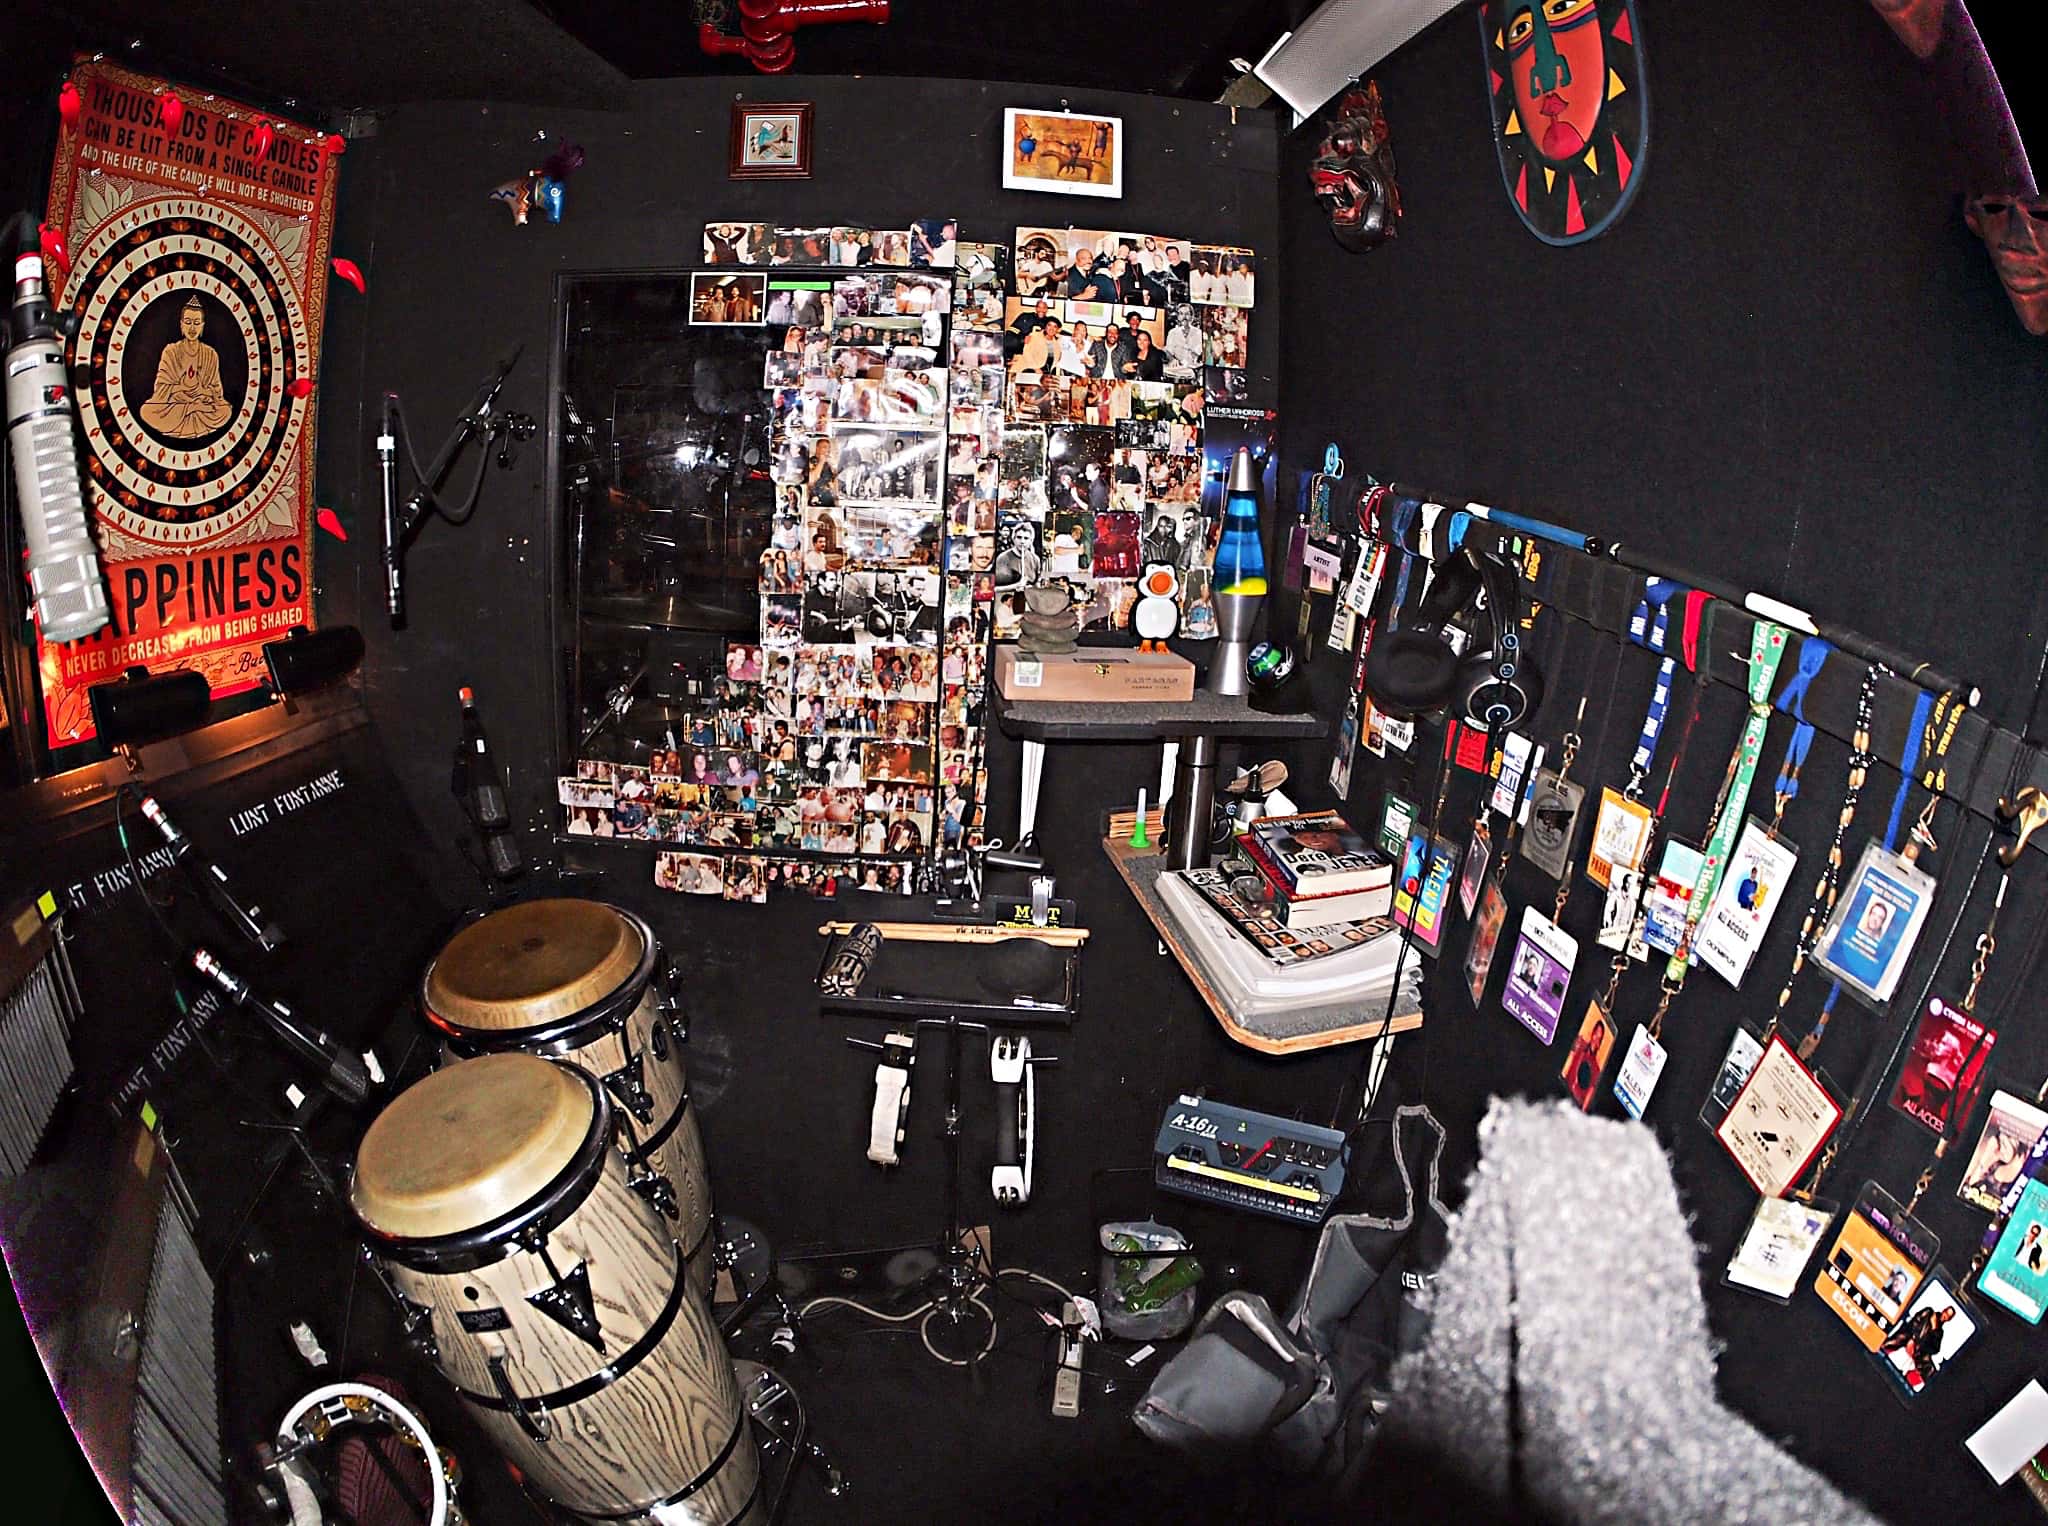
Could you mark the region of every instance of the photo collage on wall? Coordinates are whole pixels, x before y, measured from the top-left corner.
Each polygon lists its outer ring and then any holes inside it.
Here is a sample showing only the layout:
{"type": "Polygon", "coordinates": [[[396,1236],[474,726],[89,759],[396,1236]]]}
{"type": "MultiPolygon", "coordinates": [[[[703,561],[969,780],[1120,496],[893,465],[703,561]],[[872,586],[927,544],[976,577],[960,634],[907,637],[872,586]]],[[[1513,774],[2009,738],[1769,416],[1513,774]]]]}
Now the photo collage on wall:
{"type": "Polygon", "coordinates": [[[981,375],[981,337],[947,323],[955,310],[1001,307],[995,249],[957,243],[954,221],[932,217],[899,230],[716,223],[704,228],[705,264],[771,266],[765,273],[712,271],[693,276],[692,320],[734,322],[729,295],[718,319],[698,318],[698,289],[760,282],[755,320],[771,330],[761,383],[768,404],[775,507],[760,567],[758,639],[728,644],[718,706],[646,768],[591,762],[559,785],[572,833],[644,837],[677,846],[656,854],[655,884],[675,892],[763,902],[772,888],[830,895],[843,888],[911,894],[925,880],[935,851],[978,841],[985,772],[980,726],[990,617],[993,505],[976,517],[975,463],[1001,440],[1001,356],[981,375]]]}
{"type": "MultiPolygon", "coordinates": [[[[1064,584],[1084,627],[1127,630],[1142,574],[1162,563],[1178,572],[1181,635],[1199,639],[1216,634],[1210,575],[1221,526],[1221,479],[1205,484],[1204,447],[1211,404],[1247,404],[1247,335],[1256,286],[1255,252],[1154,234],[1029,225],[1015,231],[1008,280],[954,317],[956,332],[971,332],[977,404],[1001,394],[994,448],[976,458],[972,506],[993,498],[994,636],[1006,640],[1020,631],[1025,588],[1064,584]]],[[[961,377],[956,340],[956,413],[961,377]]]]}

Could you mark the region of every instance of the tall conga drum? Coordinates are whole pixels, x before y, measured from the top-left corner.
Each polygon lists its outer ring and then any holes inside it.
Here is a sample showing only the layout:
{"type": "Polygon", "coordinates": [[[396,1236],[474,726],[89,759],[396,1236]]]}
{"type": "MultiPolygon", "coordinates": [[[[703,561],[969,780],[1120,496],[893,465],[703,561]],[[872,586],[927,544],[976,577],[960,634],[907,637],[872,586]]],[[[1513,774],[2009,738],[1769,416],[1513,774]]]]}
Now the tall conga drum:
{"type": "Polygon", "coordinates": [[[577,899],[548,899],[521,903],[487,915],[458,932],[430,965],[421,982],[425,1015],[446,1037],[446,1049],[453,1058],[517,1050],[563,1060],[600,1080],[617,1106],[622,1140],[634,1183],[676,1227],[696,1290],[708,1297],[712,1287],[711,1197],[698,1121],[691,1108],[679,1026],[665,1009],[655,982],[662,952],[644,920],[603,903],[577,899]]]}
{"type": "Polygon", "coordinates": [[[424,1078],[394,1099],[370,1126],[358,1151],[350,1199],[362,1232],[401,1296],[424,1312],[432,1356],[483,1429],[528,1485],[566,1512],[590,1522],[712,1526],[757,1520],[760,1467],[734,1370],[706,1301],[690,1286],[673,1226],[634,1190],[614,1141],[615,1109],[604,1089],[586,1072],[532,1055],[510,1053],[454,1063],[424,1078]]]}

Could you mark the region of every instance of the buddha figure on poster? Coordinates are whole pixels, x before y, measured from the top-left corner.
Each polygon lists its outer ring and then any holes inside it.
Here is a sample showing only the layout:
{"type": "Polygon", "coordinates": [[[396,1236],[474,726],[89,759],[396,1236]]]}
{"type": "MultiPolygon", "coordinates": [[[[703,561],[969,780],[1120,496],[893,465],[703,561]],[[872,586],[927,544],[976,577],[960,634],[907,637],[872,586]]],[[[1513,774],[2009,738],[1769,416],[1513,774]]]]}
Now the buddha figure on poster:
{"type": "Polygon", "coordinates": [[[216,433],[230,422],[234,411],[223,389],[218,351],[204,340],[204,309],[196,293],[188,299],[180,313],[180,338],[163,346],[151,397],[137,410],[143,422],[157,433],[171,439],[196,439],[216,433]]]}

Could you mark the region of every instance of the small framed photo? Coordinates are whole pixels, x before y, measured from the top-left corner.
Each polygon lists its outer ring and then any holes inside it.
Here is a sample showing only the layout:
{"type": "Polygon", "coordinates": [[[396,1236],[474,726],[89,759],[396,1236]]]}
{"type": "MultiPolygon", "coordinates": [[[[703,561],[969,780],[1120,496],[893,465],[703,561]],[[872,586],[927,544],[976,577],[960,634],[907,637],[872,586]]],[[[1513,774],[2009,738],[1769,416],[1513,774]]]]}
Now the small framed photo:
{"type": "Polygon", "coordinates": [[[759,326],[763,324],[767,292],[767,276],[758,274],[751,275],[699,273],[691,277],[690,324],[698,326],[759,326]]]}
{"type": "Polygon", "coordinates": [[[808,178],[812,176],[812,102],[771,103],[735,101],[732,107],[728,173],[730,179],[808,178]]]}
{"type": "Polygon", "coordinates": [[[1004,156],[1002,180],[1003,188],[1118,199],[1122,196],[1123,125],[1122,118],[1008,107],[1004,114],[1004,156]]]}

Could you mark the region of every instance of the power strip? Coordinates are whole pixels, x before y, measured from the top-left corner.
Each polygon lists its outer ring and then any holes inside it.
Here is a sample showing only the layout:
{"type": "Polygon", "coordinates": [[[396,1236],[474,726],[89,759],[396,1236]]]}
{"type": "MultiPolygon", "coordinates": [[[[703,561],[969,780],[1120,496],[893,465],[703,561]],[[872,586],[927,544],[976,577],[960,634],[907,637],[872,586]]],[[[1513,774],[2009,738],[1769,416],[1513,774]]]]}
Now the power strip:
{"type": "Polygon", "coordinates": [[[1080,1412],[1085,1324],[1078,1306],[1070,1298],[1063,1306],[1059,1363],[1053,1388],[1052,1415],[1061,1418],[1077,1418],[1080,1412]]]}

